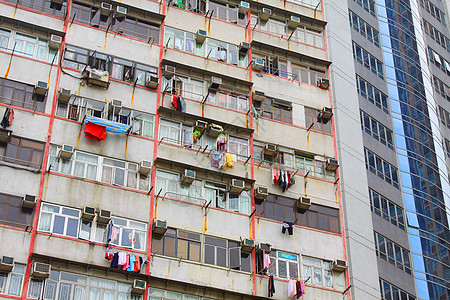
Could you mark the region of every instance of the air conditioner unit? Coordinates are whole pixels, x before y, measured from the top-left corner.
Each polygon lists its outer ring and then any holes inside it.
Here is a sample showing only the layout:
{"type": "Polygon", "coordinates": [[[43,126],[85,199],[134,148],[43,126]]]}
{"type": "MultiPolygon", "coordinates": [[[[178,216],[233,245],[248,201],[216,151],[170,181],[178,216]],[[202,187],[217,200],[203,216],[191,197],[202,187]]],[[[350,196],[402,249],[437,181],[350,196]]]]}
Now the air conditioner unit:
{"type": "Polygon", "coordinates": [[[296,29],[298,26],[300,22],[300,18],[297,16],[291,16],[290,20],[289,21],[288,27],[292,29],[296,29]]]}
{"type": "Polygon", "coordinates": [[[34,93],[38,95],[42,95],[45,96],[48,90],[48,86],[46,82],[42,81],[38,81],[34,89],[34,93]]]}
{"type": "Polygon", "coordinates": [[[131,292],[133,294],[141,295],[145,293],[146,287],[146,281],[142,280],[135,279],[133,283],[132,289],[131,292]]]}
{"type": "Polygon", "coordinates": [[[324,107],[319,114],[319,119],[321,119],[322,123],[326,124],[331,118],[333,114],[332,109],[327,107],[324,107]]]}
{"type": "Polygon", "coordinates": [[[71,95],[71,91],[67,89],[61,88],[60,89],[58,93],[58,101],[62,103],[68,103],[70,99],[71,95]]]}
{"type": "Polygon", "coordinates": [[[151,171],[152,167],[152,163],[149,161],[144,160],[139,163],[139,170],[138,172],[142,175],[143,175],[147,176],[151,171]]]}
{"type": "Polygon", "coordinates": [[[262,203],[266,198],[268,195],[268,188],[261,186],[260,186],[255,189],[255,203],[258,204],[262,204],[262,203]]]}
{"type": "Polygon", "coordinates": [[[165,64],[163,71],[163,76],[167,78],[173,77],[176,72],[176,68],[174,66],[166,65],[165,64]]]}
{"type": "Polygon", "coordinates": [[[87,75],[87,82],[94,85],[107,88],[109,85],[109,72],[107,71],[99,71],[91,69],[92,70],[88,70],[87,75]]]}
{"type": "Polygon", "coordinates": [[[248,2],[242,1],[240,3],[239,9],[239,13],[243,14],[247,13],[250,8],[250,4],[248,2]]]}
{"type": "Polygon", "coordinates": [[[3,256],[0,262],[0,271],[7,272],[11,272],[14,266],[14,259],[13,257],[3,256]]]}
{"type": "Polygon", "coordinates": [[[100,11],[101,9],[101,14],[104,15],[109,15],[112,10],[113,9],[112,4],[104,2],[101,2],[100,11]]]}
{"type": "Polygon", "coordinates": [[[278,146],[274,144],[266,144],[264,148],[263,149],[263,154],[270,156],[275,156],[278,152],[278,146]]]}
{"type": "Polygon", "coordinates": [[[114,116],[118,115],[122,107],[122,102],[119,100],[112,100],[112,101],[108,103],[108,115],[114,115],[114,116]]]}
{"type": "Polygon", "coordinates": [[[253,97],[252,95],[253,102],[262,102],[264,101],[266,97],[265,98],[265,93],[260,91],[253,91],[253,97]]]}
{"type": "Polygon", "coordinates": [[[264,65],[264,60],[259,58],[258,58],[254,60],[253,59],[252,68],[253,70],[258,71],[263,71],[264,69],[265,63],[264,65]]]}
{"type": "Polygon", "coordinates": [[[211,123],[213,124],[209,124],[208,128],[209,128],[207,133],[208,135],[209,136],[216,137],[221,133],[223,132],[223,127],[219,125],[215,124],[211,123]]]}
{"type": "Polygon", "coordinates": [[[33,266],[32,273],[31,277],[32,276],[34,278],[40,278],[44,279],[49,277],[51,269],[51,265],[42,263],[35,262],[33,266]]]}
{"type": "Polygon", "coordinates": [[[245,182],[242,180],[236,179],[232,179],[230,187],[230,193],[235,193],[240,194],[244,188],[245,186],[245,182]]]}
{"type": "Polygon", "coordinates": [[[346,270],[347,268],[347,262],[343,260],[336,260],[332,262],[332,269],[333,271],[342,272],[346,270]]]}
{"type": "Polygon", "coordinates": [[[126,7],[118,6],[116,8],[116,18],[125,17],[127,14],[127,9],[126,7]]]}
{"type": "Polygon", "coordinates": [[[22,203],[21,204],[22,208],[34,209],[33,208],[35,207],[36,203],[36,196],[26,194],[22,199],[22,203]]]}
{"type": "Polygon", "coordinates": [[[222,78],[214,76],[212,76],[210,80],[209,90],[217,91],[220,87],[222,83],[222,78]]]}
{"type": "Polygon", "coordinates": [[[60,48],[62,41],[62,37],[57,35],[52,34],[50,37],[49,43],[49,47],[52,49],[56,50],[60,48]]]}
{"type": "Polygon", "coordinates": [[[307,210],[311,206],[311,202],[310,198],[302,197],[301,197],[296,201],[297,207],[298,208],[303,210],[307,210]]]}
{"type": "Polygon", "coordinates": [[[196,172],[195,171],[186,169],[182,175],[181,174],[181,179],[182,183],[189,184],[190,184],[194,181],[196,176],[196,172]]]}
{"type": "Polygon", "coordinates": [[[206,30],[199,29],[196,34],[196,42],[199,43],[203,44],[203,43],[205,40],[207,36],[207,34],[206,30]]]}
{"type": "Polygon", "coordinates": [[[71,159],[72,156],[74,152],[74,147],[70,145],[66,144],[63,144],[61,148],[60,150],[59,148],[58,157],[60,158],[68,160],[71,159]]]}
{"type": "Polygon", "coordinates": [[[203,133],[207,128],[208,126],[208,123],[204,121],[200,120],[197,120],[195,124],[195,128],[194,131],[199,131],[202,135],[203,133]]]}
{"type": "Polygon", "coordinates": [[[262,11],[260,16],[260,20],[264,22],[268,21],[268,20],[270,17],[272,13],[272,10],[267,8],[262,8],[262,11]]]}
{"type": "Polygon", "coordinates": [[[149,88],[156,89],[158,86],[158,78],[157,76],[153,76],[151,75],[147,77],[146,82],[146,86],[149,88]]]}
{"type": "Polygon", "coordinates": [[[11,130],[5,129],[0,127],[0,142],[5,143],[9,141],[10,136],[12,132],[11,130]]]}
{"type": "Polygon", "coordinates": [[[83,208],[82,217],[82,219],[92,221],[94,219],[95,215],[95,208],[86,206],[86,207],[83,208]]]}
{"type": "Polygon", "coordinates": [[[241,42],[239,46],[239,53],[243,55],[246,55],[248,51],[250,48],[250,43],[245,42],[241,42]]]}
{"type": "Polygon", "coordinates": [[[336,170],[339,166],[338,161],[335,159],[330,158],[330,159],[327,160],[326,165],[326,169],[330,171],[336,171],[336,170]]]}
{"type": "Polygon", "coordinates": [[[100,210],[100,211],[97,218],[97,222],[101,224],[108,224],[111,218],[111,212],[106,210],[100,210]]]}
{"type": "Polygon", "coordinates": [[[258,249],[265,252],[267,254],[271,252],[271,245],[267,243],[259,243],[259,245],[258,249]]]}
{"type": "Polygon", "coordinates": [[[321,78],[321,79],[317,81],[317,86],[321,88],[321,89],[325,89],[325,90],[329,88],[330,84],[329,80],[327,79],[321,78]]]}
{"type": "Polygon", "coordinates": [[[241,244],[241,251],[245,253],[251,253],[255,247],[255,243],[254,240],[250,239],[244,239],[241,244]]]}
{"type": "Polygon", "coordinates": [[[164,220],[154,220],[153,225],[153,233],[161,235],[164,235],[167,230],[167,222],[164,220]]]}

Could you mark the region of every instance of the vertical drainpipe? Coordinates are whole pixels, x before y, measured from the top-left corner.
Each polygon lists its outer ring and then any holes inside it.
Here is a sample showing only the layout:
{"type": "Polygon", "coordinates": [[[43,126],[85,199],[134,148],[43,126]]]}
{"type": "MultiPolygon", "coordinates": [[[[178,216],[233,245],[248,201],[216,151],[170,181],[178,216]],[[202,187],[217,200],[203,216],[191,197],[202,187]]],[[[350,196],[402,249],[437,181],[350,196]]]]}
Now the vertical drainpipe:
{"type": "MultiPolygon", "coordinates": [[[[161,105],[162,101],[161,97],[165,96],[161,93],[162,77],[162,72],[161,63],[163,59],[164,55],[164,28],[165,24],[166,4],[165,0],[160,0],[160,12],[164,17],[161,23],[160,30],[160,39],[159,43],[160,51],[159,55],[158,72],[158,80],[159,84],[157,90],[157,97],[154,134],[154,138],[153,161],[151,177],[151,182],[150,186],[153,187],[150,194],[150,201],[149,224],[148,235],[147,250],[147,254],[146,254],[148,262],[146,266],[146,275],[149,276],[150,274],[151,249],[151,245],[153,226],[154,215],[155,195],[156,167],[154,162],[157,156],[158,139],[159,123],[159,114],[158,109],[161,105]]],[[[147,283],[147,287],[144,295],[144,299],[148,299],[148,293],[149,287],[147,283]]]]}
{"type": "MultiPolygon", "coordinates": [[[[32,261],[32,254],[34,250],[35,241],[36,237],[38,220],[39,218],[40,206],[42,198],[46,176],[48,181],[48,175],[46,167],[48,160],[50,144],[57,102],[57,94],[61,73],[61,61],[65,46],[66,35],[65,37],[61,44],[59,52],[59,58],[56,75],[54,92],[48,130],[47,135],[40,179],[39,188],[35,209],[32,228],[31,231],[31,238],[24,281],[23,289],[21,299],[26,299],[26,297],[30,280],[32,261]]],[[[67,12],[64,20],[63,31],[67,35],[67,32],[72,0],[68,0],[67,5],[67,12]]]]}

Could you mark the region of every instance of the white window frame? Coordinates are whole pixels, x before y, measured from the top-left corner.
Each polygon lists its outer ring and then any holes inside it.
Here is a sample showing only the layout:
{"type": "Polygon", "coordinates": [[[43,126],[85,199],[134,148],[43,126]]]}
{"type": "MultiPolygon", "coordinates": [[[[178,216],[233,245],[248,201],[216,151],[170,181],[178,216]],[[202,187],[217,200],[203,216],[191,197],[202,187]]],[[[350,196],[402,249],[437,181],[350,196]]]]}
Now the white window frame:
{"type": "Polygon", "coordinates": [[[57,235],[66,236],[74,238],[78,238],[80,226],[81,215],[81,211],[77,209],[57,205],[48,203],[42,203],[41,206],[40,214],[39,218],[38,231],[46,232],[57,235]],[[63,233],[54,233],[55,219],[57,217],[64,218],[64,224],[63,233]],[[76,232],[75,236],[69,235],[67,234],[69,220],[77,220],[76,232]],[[45,227],[43,215],[44,214],[50,215],[50,220],[49,229],[43,228],[44,225],[45,227]],[[64,209],[78,213],[78,216],[68,215],[70,214],[64,214],[64,209]],[[45,210],[45,206],[51,208],[58,209],[58,212],[51,211],[49,210],[45,210]]]}
{"type": "Polygon", "coordinates": [[[4,278],[2,281],[4,286],[0,285],[0,295],[7,295],[20,297],[22,293],[22,289],[24,280],[26,266],[21,264],[14,263],[13,271],[6,273],[0,272],[0,276],[4,278]],[[17,282],[17,279],[21,281],[17,282]],[[17,286],[12,286],[15,284],[17,286]],[[13,292],[11,291],[13,288],[13,292]]]}
{"type": "Polygon", "coordinates": [[[318,286],[322,286],[328,288],[334,288],[334,276],[332,268],[332,262],[316,258],[306,256],[302,256],[302,268],[303,280],[310,284],[318,286]],[[330,275],[331,284],[326,285],[326,274],[330,275]],[[305,271],[309,268],[311,272],[305,271]],[[318,280],[320,277],[320,281],[318,280]],[[312,262],[315,261],[315,263],[312,262]]]}
{"type": "Polygon", "coordinates": [[[121,218],[112,216],[111,219],[113,222],[113,226],[118,230],[118,234],[117,238],[118,244],[111,240],[111,244],[121,247],[135,249],[133,250],[145,251],[147,247],[147,224],[142,222],[121,218]],[[132,236],[130,240],[132,245],[122,245],[122,235],[127,231],[132,231],[132,236]],[[141,248],[136,248],[135,241],[136,243],[136,232],[139,232],[143,238],[140,242],[141,244],[141,248]],[[119,222],[125,222],[126,225],[119,224],[119,222]]]}
{"type": "Polygon", "coordinates": [[[300,280],[299,259],[299,255],[293,253],[289,253],[284,251],[273,250],[269,253],[271,262],[269,266],[269,273],[273,275],[278,278],[297,280],[300,280]],[[280,274],[280,262],[284,263],[286,267],[286,278],[280,274]],[[293,270],[298,274],[296,278],[290,276],[291,268],[295,264],[297,270],[293,270]],[[291,257],[293,258],[284,257],[282,255],[291,257]]]}

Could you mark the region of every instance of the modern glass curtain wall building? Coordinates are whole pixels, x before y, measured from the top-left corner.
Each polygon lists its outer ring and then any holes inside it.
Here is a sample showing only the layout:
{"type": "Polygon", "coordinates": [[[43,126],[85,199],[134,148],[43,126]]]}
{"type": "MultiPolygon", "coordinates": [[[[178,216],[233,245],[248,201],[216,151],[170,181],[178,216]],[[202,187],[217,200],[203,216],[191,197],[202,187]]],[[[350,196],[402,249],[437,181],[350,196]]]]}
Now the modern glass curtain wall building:
{"type": "MultiPolygon", "coordinates": [[[[450,193],[442,133],[439,128],[439,119],[437,113],[437,100],[433,98],[432,75],[428,66],[426,36],[422,26],[424,21],[419,10],[422,0],[377,0],[376,4],[389,98],[400,178],[399,182],[405,209],[414,278],[419,299],[450,299],[450,264],[449,260],[450,244],[449,221],[450,193]]],[[[448,28],[444,34],[444,58],[449,58],[448,28]]],[[[426,5],[432,1],[425,1],[426,5]]]]}

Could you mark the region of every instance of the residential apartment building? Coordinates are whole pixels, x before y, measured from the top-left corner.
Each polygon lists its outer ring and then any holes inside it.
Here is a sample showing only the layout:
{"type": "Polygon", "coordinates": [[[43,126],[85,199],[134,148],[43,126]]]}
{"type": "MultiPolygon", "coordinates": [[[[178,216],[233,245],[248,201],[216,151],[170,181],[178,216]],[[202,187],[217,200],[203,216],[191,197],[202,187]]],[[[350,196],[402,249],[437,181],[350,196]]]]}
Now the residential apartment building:
{"type": "MultiPolygon", "coordinates": [[[[354,78],[341,70],[354,72],[347,15],[335,12],[342,9],[342,1],[232,1],[184,1],[0,0],[0,112],[2,119],[0,150],[0,299],[227,299],[290,298],[290,282],[302,281],[306,299],[379,299],[378,277],[369,202],[354,78]],[[355,265],[347,269],[347,260],[355,265]],[[333,114],[340,116],[338,125],[333,114]]],[[[384,158],[383,176],[391,181],[388,190],[375,189],[387,197],[400,195],[393,135],[387,136],[389,105],[384,113],[380,103],[379,124],[386,128],[382,137],[390,156],[384,158]]],[[[378,100],[387,102],[382,59],[370,61],[378,86],[378,100]]],[[[406,256],[408,250],[406,230],[397,226],[402,240],[392,239],[406,256]]],[[[408,288],[415,284],[404,272],[413,268],[404,260],[401,275],[408,278],[408,288]]]]}
{"type": "Polygon", "coordinates": [[[348,0],[349,23],[352,29],[352,47],[354,59],[355,77],[358,92],[361,129],[363,133],[364,151],[369,190],[370,206],[372,212],[373,232],[378,265],[381,299],[450,299],[449,228],[449,175],[450,157],[448,115],[450,100],[450,55],[448,1],[432,0],[389,1],[361,0],[348,0]]]}

